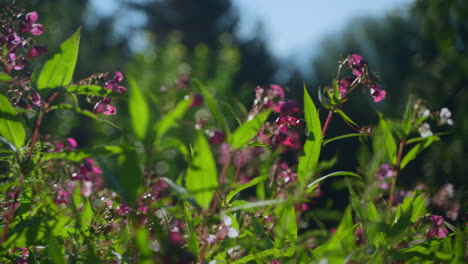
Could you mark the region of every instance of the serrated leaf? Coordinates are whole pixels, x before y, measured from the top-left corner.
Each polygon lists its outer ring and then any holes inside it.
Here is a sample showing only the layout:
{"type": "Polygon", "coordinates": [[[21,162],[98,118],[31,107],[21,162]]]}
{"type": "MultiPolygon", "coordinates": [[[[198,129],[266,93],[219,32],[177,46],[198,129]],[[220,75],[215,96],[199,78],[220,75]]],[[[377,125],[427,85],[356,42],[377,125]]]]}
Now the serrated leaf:
{"type": "Polygon", "coordinates": [[[64,264],[66,263],[65,259],[64,248],[62,244],[63,243],[59,243],[59,239],[56,237],[52,235],[50,235],[47,240],[47,246],[48,244],[47,251],[48,255],[51,259],[54,264],[64,264]]]}
{"type": "Polygon", "coordinates": [[[37,87],[38,91],[52,89],[59,87],[65,87],[69,85],[72,79],[75,68],[78,55],[79,46],[80,40],[80,34],[81,28],[79,28],[72,36],[60,45],[58,52],[55,53],[53,57],[45,62],[39,75],[37,81],[37,87]]]}
{"type": "Polygon", "coordinates": [[[369,202],[368,205],[368,217],[370,221],[379,222],[381,221],[380,215],[378,211],[373,202],[369,202]]]}
{"type": "Polygon", "coordinates": [[[80,161],[86,158],[93,157],[94,155],[98,155],[102,156],[107,155],[114,155],[123,152],[123,148],[116,146],[102,146],[98,147],[85,149],[80,149],[68,151],[58,152],[43,153],[42,160],[64,159],[76,162],[80,161]]]}
{"type": "Polygon", "coordinates": [[[266,120],[270,114],[272,110],[267,110],[260,113],[252,119],[239,126],[233,134],[232,139],[232,145],[234,149],[239,149],[245,146],[259,131],[259,130],[266,120]]]}
{"type": "Polygon", "coordinates": [[[13,145],[15,149],[12,150],[17,151],[24,145],[25,138],[26,136],[25,131],[21,123],[16,115],[15,111],[12,106],[7,97],[0,93],[0,133],[6,141],[10,143],[10,149],[13,145]]]}
{"type": "Polygon", "coordinates": [[[140,140],[144,140],[146,136],[147,131],[150,117],[148,104],[142,92],[133,78],[129,78],[130,89],[129,104],[129,112],[131,117],[133,129],[135,133],[140,140]]]}
{"type": "Polygon", "coordinates": [[[434,142],[439,140],[440,138],[435,136],[427,138],[424,142],[419,143],[410,150],[405,156],[402,160],[400,166],[402,170],[410,161],[411,161],[417,157],[417,155],[418,155],[427,148],[434,142]]]}
{"type": "Polygon", "coordinates": [[[239,186],[234,190],[233,190],[227,195],[226,200],[226,204],[230,204],[229,203],[234,196],[241,191],[248,188],[253,186],[266,179],[267,179],[267,176],[263,176],[261,177],[257,177],[253,179],[247,183],[243,184],[239,186]]]}
{"type": "Polygon", "coordinates": [[[298,179],[301,184],[304,184],[304,180],[308,179],[314,171],[318,161],[321,149],[322,137],[322,130],[318,112],[308,92],[304,82],[304,110],[305,120],[307,128],[308,138],[307,138],[303,148],[303,153],[300,158],[298,166],[297,175],[298,179]]]}
{"type": "Polygon", "coordinates": [[[71,85],[67,87],[66,86],[66,91],[70,93],[79,94],[89,95],[96,96],[105,97],[109,96],[112,92],[112,90],[107,89],[101,86],[95,85],[71,85]]]}
{"type": "Polygon", "coordinates": [[[194,146],[194,151],[195,151],[191,166],[188,168],[185,180],[187,190],[192,194],[199,205],[203,208],[208,208],[218,185],[216,165],[209,145],[204,135],[199,131],[194,146]]]}

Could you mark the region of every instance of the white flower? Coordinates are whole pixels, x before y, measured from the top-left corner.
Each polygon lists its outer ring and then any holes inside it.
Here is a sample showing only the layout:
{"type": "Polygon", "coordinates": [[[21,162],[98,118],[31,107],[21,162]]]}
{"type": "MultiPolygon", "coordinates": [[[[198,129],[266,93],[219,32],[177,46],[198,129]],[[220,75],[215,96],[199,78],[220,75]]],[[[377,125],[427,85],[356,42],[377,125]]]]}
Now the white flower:
{"type": "Polygon", "coordinates": [[[217,240],[217,236],[213,234],[209,234],[206,240],[207,240],[208,243],[211,244],[215,243],[217,240]]]}
{"type": "Polygon", "coordinates": [[[231,227],[230,226],[227,236],[231,238],[234,238],[239,236],[239,233],[235,228],[231,227]]]}
{"type": "Polygon", "coordinates": [[[227,226],[231,226],[232,222],[232,220],[230,216],[226,215],[224,215],[222,219],[223,223],[227,226]]]}
{"type": "Polygon", "coordinates": [[[430,129],[430,125],[428,123],[424,123],[418,128],[418,132],[420,133],[420,136],[424,138],[429,137],[433,135],[432,131],[430,129]]]}
{"type": "Polygon", "coordinates": [[[450,119],[451,115],[451,113],[449,109],[444,107],[440,111],[440,124],[442,125],[444,124],[453,125],[453,121],[454,120],[450,119]]]}

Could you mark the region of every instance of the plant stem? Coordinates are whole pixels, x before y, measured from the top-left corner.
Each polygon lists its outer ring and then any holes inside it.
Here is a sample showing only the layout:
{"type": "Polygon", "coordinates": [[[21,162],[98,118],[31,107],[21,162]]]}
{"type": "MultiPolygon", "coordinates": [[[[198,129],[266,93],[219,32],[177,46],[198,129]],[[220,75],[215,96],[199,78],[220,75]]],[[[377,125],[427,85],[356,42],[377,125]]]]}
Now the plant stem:
{"type": "Polygon", "coordinates": [[[404,140],[400,140],[396,163],[393,169],[393,173],[392,182],[390,190],[390,196],[387,211],[386,222],[388,223],[390,219],[391,211],[391,210],[393,206],[394,195],[397,178],[400,170],[400,165],[402,157],[403,151],[404,146],[406,142],[404,140]]]}
{"type": "Polygon", "coordinates": [[[23,179],[23,175],[21,172],[19,179],[18,184],[15,191],[13,199],[13,203],[10,208],[10,210],[6,218],[6,223],[3,230],[2,236],[0,241],[0,245],[4,243],[6,239],[9,226],[13,218],[17,208],[16,204],[17,202],[17,197],[18,197],[22,187],[23,179]]]}
{"type": "Polygon", "coordinates": [[[231,158],[231,153],[229,153],[228,152],[226,161],[224,164],[221,176],[220,175],[219,185],[217,190],[215,199],[213,202],[211,209],[212,213],[215,213],[218,203],[219,197],[221,193],[221,189],[224,184],[227,172],[227,170],[229,166],[231,158]]]}
{"type": "Polygon", "coordinates": [[[322,137],[324,137],[327,130],[333,114],[333,110],[330,110],[327,118],[323,128],[322,131],[322,137]]]}

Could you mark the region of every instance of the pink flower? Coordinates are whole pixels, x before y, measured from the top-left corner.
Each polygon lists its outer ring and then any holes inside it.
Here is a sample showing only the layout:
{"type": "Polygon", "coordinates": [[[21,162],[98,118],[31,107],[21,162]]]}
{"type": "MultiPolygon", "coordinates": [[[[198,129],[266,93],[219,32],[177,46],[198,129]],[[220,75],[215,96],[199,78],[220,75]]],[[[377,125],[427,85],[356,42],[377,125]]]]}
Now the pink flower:
{"type": "Polygon", "coordinates": [[[39,56],[47,52],[48,50],[47,46],[40,45],[36,45],[29,51],[28,56],[28,58],[31,59],[35,57],[39,56]]]}
{"type": "Polygon", "coordinates": [[[67,140],[71,148],[74,149],[77,147],[77,141],[73,138],[69,137],[68,139],[67,137],[67,140]]]}
{"type": "Polygon", "coordinates": [[[126,90],[127,89],[123,86],[119,86],[119,84],[123,79],[123,75],[121,72],[117,71],[115,72],[114,73],[114,78],[106,83],[105,86],[105,88],[110,90],[115,91],[122,94],[125,94],[126,90]]]}
{"type": "Polygon", "coordinates": [[[372,98],[373,96],[374,102],[378,102],[384,99],[385,99],[386,95],[386,91],[381,89],[379,86],[375,85],[370,85],[370,91],[372,98]]]}
{"type": "Polygon", "coordinates": [[[352,70],[353,75],[360,77],[364,72],[365,74],[365,69],[366,63],[363,59],[359,54],[353,54],[348,56],[348,65],[352,70]]]}
{"type": "Polygon", "coordinates": [[[105,97],[105,98],[97,103],[94,108],[94,112],[95,114],[102,113],[105,115],[111,115],[116,114],[116,108],[110,104],[111,99],[109,97],[105,97]]]}
{"type": "Polygon", "coordinates": [[[40,35],[42,34],[44,30],[43,25],[39,24],[35,24],[38,18],[38,15],[36,11],[27,13],[24,24],[21,27],[19,31],[22,35],[23,34],[29,31],[31,34],[36,35],[40,35]]]}
{"type": "Polygon", "coordinates": [[[430,221],[432,222],[432,227],[427,231],[426,236],[429,240],[430,239],[435,236],[436,236],[439,238],[445,238],[448,234],[448,230],[444,228],[441,228],[443,224],[443,219],[442,217],[437,215],[434,215],[430,217],[430,221]]]}
{"type": "Polygon", "coordinates": [[[431,221],[434,227],[441,227],[443,224],[443,219],[442,217],[437,215],[434,215],[430,217],[430,221],[431,221]]]}
{"type": "Polygon", "coordinates": [[[273,85],[270,85],[270,89],[274,94],[275,95],[279,96],[280,98],[284,98],[285,96],[285,94],[283,88],[280,86],[275,84],[271,84],[273,85]]]}

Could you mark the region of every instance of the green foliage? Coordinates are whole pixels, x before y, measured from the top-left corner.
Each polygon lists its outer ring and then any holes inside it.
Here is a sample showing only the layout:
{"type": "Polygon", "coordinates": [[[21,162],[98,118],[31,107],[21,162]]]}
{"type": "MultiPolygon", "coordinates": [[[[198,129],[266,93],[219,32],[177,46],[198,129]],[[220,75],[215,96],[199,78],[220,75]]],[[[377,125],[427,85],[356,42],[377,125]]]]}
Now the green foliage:
{"type": "Polygon", "coordinates": [[[236,129],[232,136],[232,144],[233,148],[238,149],[244,147],[251,139],[253,137],[257,134],[260,128],[271,113],[271,110],[266,110],[246,122],[240,126],[236,129]]]}
{"type": "Polygon", "coordinates": [[[3,138],[2,142],[9,146],[15,152],[19,150],[24,144],[25,139],[26,135],[25,131],[21,123],[7,97],[0,93],[0,133],[3,138]]]}

